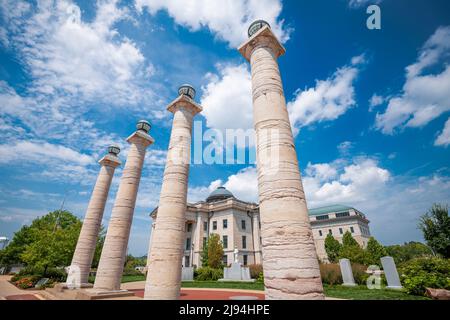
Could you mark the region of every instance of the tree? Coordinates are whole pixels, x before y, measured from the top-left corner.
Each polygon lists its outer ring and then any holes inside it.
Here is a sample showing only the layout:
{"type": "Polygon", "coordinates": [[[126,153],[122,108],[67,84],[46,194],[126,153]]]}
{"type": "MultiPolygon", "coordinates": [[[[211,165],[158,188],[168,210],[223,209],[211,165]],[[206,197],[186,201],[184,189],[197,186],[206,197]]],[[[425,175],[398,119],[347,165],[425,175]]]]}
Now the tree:
{"type": "Polygon", "coordinates": [[[328,258],[329,262],[334,263],[338,261],[339,256],[342,246],[339,242],[339,241],[334,238],[331,234],[328,234],[325,240],[325,248],[328,258]]]}
{"type": "Polygon", "coordinates": [[[367,260],[366,256],[366,252],[358,243],[353,237],[349,231],[345,231],[343,238],[343,243],[342,247],[340,251],[339,258],[345,258],[349,259],[352,263],[365,264],[366,259],[367,260]]]}
{"type": "Polygon", "coordinates": [[[221,267],[222,263],[222,258],[224,253],[222,244],[220,238],[218,234],[211,234],[208,240],[208,266],[216,269],[221,267]]]}
{"type": "Polygon", "coordinates": [[[355,240],[349,231],[346,231],[343,236],[343,241],[342,239],[343,246],[359,246],[358,242],[355,240]]]}
{"type": "MultiPolygon", "coordinates": [[[[38,269],[44,270],[44,274],[49,267],[53,267],[66,266],[70,265],[71,261],[80,232],[82,223],[78,218],[68,211],[57,210],[49,213],[32,221],[31,226],[23,226],[14,236],[11,242],[5,249],[0,251],[0,262],[7,265],[19,263],[38,269]]],[[[102,241],[100,236],[97,246],[97,250],[101,250],[102,241]]]]}
{"type": "Polygon", "coordinates": [[[208,265],[208,243],[207,240],[203,247],[201,257],[201,263],[202,267],[207,267],[208,265]]]}
{"type": "Polygon", "coordinates": [[[366,248],[366,264],[373,265],[379,265],[381,257],[387,256],[387,252],[384,246],[381,245],[374,237],[370,237],[366,248]]]}
{"type": "Polygon", "coordinates": [[[450,218],[448,214],[448,206],[437,204],[433,204],[432,208],[426,213],[420,217],[419,225],[419,229],[422,231],[427,244],[438,254],[443,256],[445,258],[450,258],[450,218]]]}
{"type": "Polygon", "coordinates": [[[387,246],[386,249],[388,255],[393,257],[396,263],[399,264],[411,260],[415,258],[420,258],[430,256],[434,255],[433,254],[432,250],[426,245],[422,243],[418,242],[413,242],[405,243],[402,245],[395,245],[387,246]]]}

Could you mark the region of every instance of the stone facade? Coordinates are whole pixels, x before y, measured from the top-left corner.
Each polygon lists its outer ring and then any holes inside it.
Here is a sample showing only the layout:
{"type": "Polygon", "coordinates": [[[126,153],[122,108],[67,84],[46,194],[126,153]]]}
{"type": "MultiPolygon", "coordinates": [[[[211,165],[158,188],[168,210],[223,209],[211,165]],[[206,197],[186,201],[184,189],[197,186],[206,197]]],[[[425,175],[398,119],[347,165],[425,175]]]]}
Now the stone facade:
{"type": "MultiPolygon", "coordinates": [[[[215,233],[219,235],[222,241],[227,240],[223,261],[228,265],[233,262],[233,251],[236,247],[239,251],[239,262],[245,265],[262,264],[261,239],[261,228],[259,208],[258,204],[237,199],[227,190],[228,196],[221,199],[208,200],[187,204],[185,216],[185,238],[182,264],[186,267],[194,266],[201,267],[201,256],[203,245],[210,234],[215,233]],[[245,249],[244,241],[245,236],[245,249]]],[[[324,246],[324,241],[330,230],[332,234],[338,241],[342,242],[342,236],[348,230],[359,244],[365,247],[370,236],[369,221],[362,212],[352,207],[340,205],[332,205],[308,210],[316,250],[321,261],[328,262],[324,246]]],[[[153,224],[157,224],[158,207],[151,214],[153,224]]]]}

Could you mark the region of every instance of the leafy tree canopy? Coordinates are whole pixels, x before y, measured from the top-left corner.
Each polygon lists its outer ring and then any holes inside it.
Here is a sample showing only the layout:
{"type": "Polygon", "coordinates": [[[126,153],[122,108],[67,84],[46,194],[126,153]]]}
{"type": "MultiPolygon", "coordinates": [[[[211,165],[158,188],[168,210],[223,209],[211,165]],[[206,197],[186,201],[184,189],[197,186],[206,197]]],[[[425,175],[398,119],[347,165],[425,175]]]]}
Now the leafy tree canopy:
{"type": "Polygon", "coordinates": [[[328,234],[326,238],[324,243],[329,262],[334,263],[338,261],[341,249],[342,249],[342,245],[330,234],[328,234]]]}
{"type": "Polygon", "coordinates": [[[220,238],[218,234],[211,234],[208,240],[208,266],[216,269],[221,267],[222,265],[222,258],[224,253],[222,244],[220,238]]]}
{"type": "Polygon", "coordinates": [[[434,251],[436,253],[446,258],[450,258],[450,218],[448,214],[448,206],[438,204],[434,204],[428,212],[421,216],[419,223],[419,227],[423,233],[424,238],[426,242],[434,251]]]}

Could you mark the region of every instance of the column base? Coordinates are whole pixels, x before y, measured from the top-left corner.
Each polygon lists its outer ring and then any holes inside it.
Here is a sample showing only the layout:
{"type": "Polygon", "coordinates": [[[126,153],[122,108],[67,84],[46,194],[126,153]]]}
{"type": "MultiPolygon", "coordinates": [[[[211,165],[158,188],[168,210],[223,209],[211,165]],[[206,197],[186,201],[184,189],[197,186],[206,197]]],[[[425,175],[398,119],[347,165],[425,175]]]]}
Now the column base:
{"type": "Polygon", "coordinates": [[[135,296],[134,292],[133,292],[126,290],[111,290],[91,289],[87,289],[77,293],[77,295],[76,299],[79,300],[95,300],[106,299],[115,298],[126,297],[135,296]]]}

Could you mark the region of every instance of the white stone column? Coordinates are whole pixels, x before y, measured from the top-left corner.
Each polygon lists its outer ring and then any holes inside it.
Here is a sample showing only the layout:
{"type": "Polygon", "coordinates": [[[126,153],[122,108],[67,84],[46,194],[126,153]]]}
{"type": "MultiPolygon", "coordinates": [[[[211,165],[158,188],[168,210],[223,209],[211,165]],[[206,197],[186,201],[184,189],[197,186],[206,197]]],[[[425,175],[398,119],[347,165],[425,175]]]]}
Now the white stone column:
{"type": "Polygon", "coordinates": [[[88,283],[88,278],[94,255],[101,226],[104,210],[115,169],[121,162],[117,156],[120,152],[120,148],[112,144],[108,149],[109,153],[99,160],[101,168],[94,187],[88,206],[73,257],[66,283],[69,286],[78,286],[85,287],[90,286],[88,283]]]}
{"type": "Polygon", "coordinates": [[[99,264],[94,286],[95,290],[113,291],[120,290],[120,286],[126,254],[130,231],[140,179],[144,160],[147,147],[155,141],[148,133],[151,125],[147,122],[142,120],[137,123],[138,130],[126,139],[130,144],[126,162],[120,182],[112,212],[99,264]]]}
{"type": "Polygon", "coordinates": [[[157,216],[157,222],[154,232],[148,264],[148,271],[144,299],[178,299],[180,291],[181,271],[185,230],[187,202],[187,193],[193,117],[202,110],[201,106],[194,102],[195,91],[190,85],[183,85],[179,90],[180,96],[171,103],[167,109],[174,114],[172,131],[170,139],[166,165],[163,179],[157,216]]]}
{"type": "Polygon", "coordinates": [[[200,257],[203,247],[203,233],[202,235],[203,225],[202,214],[199,212],[197,212],[196,223],[195,225],[196,227],[194,231],[194,240],[195,238],[194,246],[193,261],[193,265],[195,265],[200,268],[200,257]]]}
{"type": "Polygon", "coordinates": [[[258,21],[249,26],[249,40],[239,47],[239,51],[251,63],[254,128],[256,132],[258,184],[260,207],[263,262],[265,281],[265,291],[267,299],[324,299],[318,260],[308,214],[293,137],[287,110],[277,58],[286,51],[274,35],[266,21],[258,21]]]}

